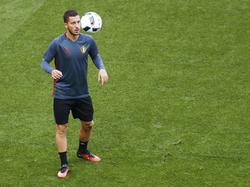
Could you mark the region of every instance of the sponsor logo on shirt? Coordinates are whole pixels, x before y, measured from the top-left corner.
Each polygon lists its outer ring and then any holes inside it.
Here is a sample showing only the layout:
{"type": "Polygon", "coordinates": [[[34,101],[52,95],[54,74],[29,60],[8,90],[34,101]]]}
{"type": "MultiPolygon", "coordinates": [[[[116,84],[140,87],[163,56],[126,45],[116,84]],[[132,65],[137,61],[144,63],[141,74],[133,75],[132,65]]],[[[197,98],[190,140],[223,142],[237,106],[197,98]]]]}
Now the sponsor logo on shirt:
{"type": "Polygon", "coordinates": [[[69,55],[70,53],[70,49],[65,47],[63,49],[66,54],[69,55]]]}

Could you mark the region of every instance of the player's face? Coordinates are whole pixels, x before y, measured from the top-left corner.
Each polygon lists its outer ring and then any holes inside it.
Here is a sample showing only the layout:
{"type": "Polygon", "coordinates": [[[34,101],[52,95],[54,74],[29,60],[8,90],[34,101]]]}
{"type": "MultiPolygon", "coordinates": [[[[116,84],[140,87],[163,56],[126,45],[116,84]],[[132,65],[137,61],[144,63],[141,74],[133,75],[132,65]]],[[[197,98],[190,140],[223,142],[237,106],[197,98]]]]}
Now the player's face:
{"type": "Polygon", "coordinates": [[[74,17],[69,17],[68,21],[69,22],[65,23],[65,27],[67,30],[71,35],[75,36],[80,34],[80,16],[78,15],[74,17]]]}

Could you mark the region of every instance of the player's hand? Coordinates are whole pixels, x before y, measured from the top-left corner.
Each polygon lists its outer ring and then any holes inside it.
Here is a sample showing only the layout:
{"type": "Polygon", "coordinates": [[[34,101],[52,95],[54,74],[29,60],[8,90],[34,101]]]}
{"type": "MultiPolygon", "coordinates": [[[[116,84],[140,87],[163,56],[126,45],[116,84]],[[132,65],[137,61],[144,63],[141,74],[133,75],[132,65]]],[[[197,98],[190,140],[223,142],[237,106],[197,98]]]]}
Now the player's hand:
{"type": "Polygon", "coordinates": [[[60,79],[63,75],[61,71],[54,69],[53,71],[52,69],[51,75],[53,79],[60,79]]]}
{"type": "Polygon", "coordinates": [[[103,85],[107,83],[108,81],[108,75],[105,69],[100,69],[99,72],[98,77],[98,81],[102,82],[101,83],[101,85],[103,85]]]}

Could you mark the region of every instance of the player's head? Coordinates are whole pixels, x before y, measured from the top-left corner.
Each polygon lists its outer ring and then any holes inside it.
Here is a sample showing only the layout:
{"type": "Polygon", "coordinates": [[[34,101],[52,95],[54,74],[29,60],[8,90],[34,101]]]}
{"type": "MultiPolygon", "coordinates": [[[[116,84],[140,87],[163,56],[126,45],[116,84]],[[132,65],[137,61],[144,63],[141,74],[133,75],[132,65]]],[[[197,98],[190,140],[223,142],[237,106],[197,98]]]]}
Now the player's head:
{"type": "Polygon", "coordinates": [[[77,11],[73,10],[68,10],[64,13],[63,20],[64,18],[64,23],[67,23],[69,21],[69,17],[75,17],[79,15],[77,11]]]}
{"type": "Polygon", "coordinates": [[[80,33],[80,15],[76,12],[78,11],[72,10],[67,10],[64,14],[63,18],[64,20],[64,24],[66,29],[70,34],[76,36],[74,35],[79,35],[80,33]]]}

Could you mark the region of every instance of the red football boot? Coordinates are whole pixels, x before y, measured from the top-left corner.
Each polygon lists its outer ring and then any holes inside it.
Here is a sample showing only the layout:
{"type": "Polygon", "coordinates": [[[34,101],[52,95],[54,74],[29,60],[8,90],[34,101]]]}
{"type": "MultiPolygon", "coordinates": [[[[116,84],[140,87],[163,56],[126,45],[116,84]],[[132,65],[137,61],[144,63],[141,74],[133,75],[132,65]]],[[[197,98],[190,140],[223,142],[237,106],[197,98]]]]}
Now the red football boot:
{"type": "Polygon", "coordinates": [[[77,153],[77,157],[85,159],[92,162],[100,162],[101,160],[101,158],[96,155],[95,155],[87,150],[85,153],[82,153],[78,151],[77,153]]]}

